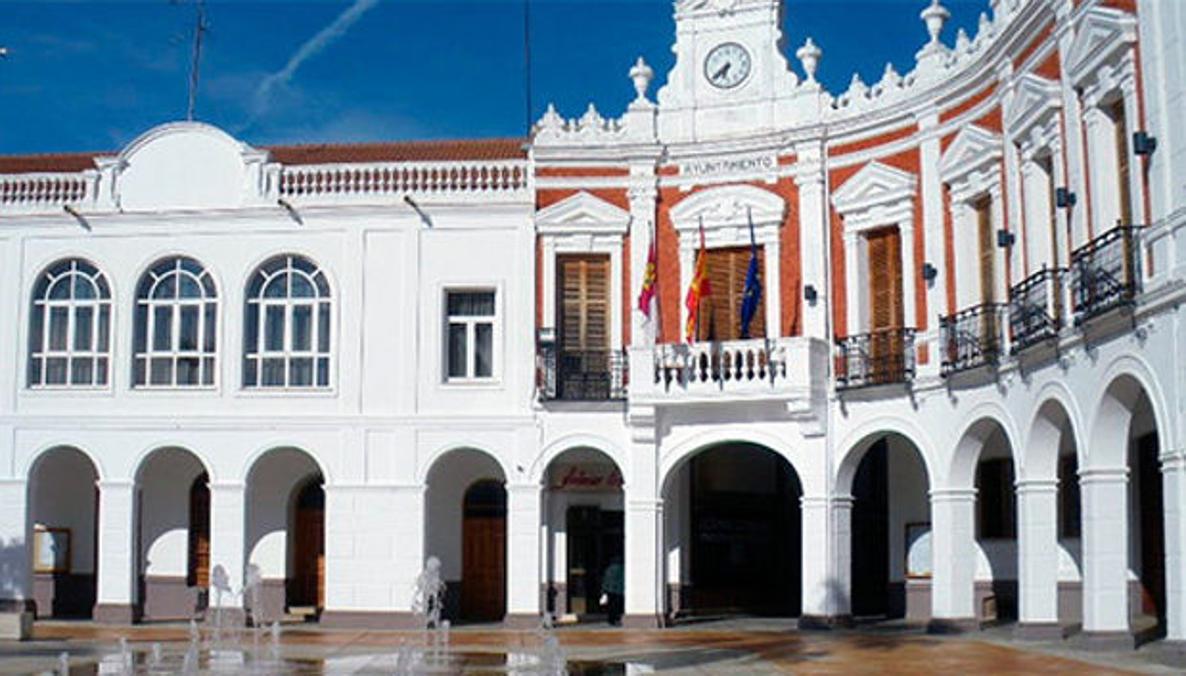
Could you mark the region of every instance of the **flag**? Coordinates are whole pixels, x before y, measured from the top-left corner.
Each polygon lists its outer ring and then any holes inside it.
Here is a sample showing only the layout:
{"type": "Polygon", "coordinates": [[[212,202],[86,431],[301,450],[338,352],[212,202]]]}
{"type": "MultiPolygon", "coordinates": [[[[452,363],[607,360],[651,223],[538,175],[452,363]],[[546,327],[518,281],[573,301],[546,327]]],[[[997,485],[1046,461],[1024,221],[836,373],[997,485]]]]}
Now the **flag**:
{"type": "Polygon", "coordinates": [[[656,291],[657,261],[657,250],[656,237],[652,236],[645,268],[642,285],[638,298],[638,308],[649,322],[652,317],[652,307],[656,291]]]}
{"type": "Polygon", "coordinates": [[[740,312],[740,318],[741,338],[746,339],[750,337],[750,325],[758,309],[762,293],[761,282],[759,277],[758,262],[758,254],[751,215],[749,219],[749,227],[751,239],[751,255],[745,280],[743,296],[740,312]]]}
{"type": "Polygon", "coordinates": [[[700,249],[698,253],[694,275],[688,290],[685,302],[688,313],[687,323],[685,328],[686,342],[694,342],[699,324],[699,309],[702,301],[711,295],[711,288],[706,269],[707,261],[704,229],[701,221],[700,228],[700,249]]]}

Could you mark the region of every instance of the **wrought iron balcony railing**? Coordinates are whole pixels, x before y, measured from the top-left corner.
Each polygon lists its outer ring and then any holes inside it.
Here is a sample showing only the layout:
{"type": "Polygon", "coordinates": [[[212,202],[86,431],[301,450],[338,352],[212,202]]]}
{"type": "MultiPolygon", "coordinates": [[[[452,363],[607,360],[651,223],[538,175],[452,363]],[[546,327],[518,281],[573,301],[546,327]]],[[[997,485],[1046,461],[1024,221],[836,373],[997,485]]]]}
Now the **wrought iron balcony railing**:
{"type": "Polygon", "coordinates": [[[915,374],[915,354],[914,345],[916,332],[914,328],[890,328],[836,339],[836,389],[852,389],[875,385],[910,382],[915,374]]]}
{"type": "Polygon", "coordinates": [[[939,323],[941,362],[941,375],[946,376],[956,372],[998,363],[1005,343],[1003,331],[1005,304],[987,303],[962,310],[955,314],[940,318],[939,323]]]}
{"type": "Polygon", "coordinates": [[[585,401],[603,401],[625,399],[628,376],[627,360],[623,350],[575,351],[558,349],[553,343],[539,346],[538,357],[538,385],[541,397],[546,400],[585,401]]]}
{"type": "Polygon", "coordinates": [[[1138,226],[1117,226],[1072,252],[1070,271],[1072,301],[1076,325],[1122,306],[1129,305],[1134,301],[1140,285],[1140,272],[1137,237],[1138,226]]]}
{"type": "Polygon", "coordinates": [[[1056,338],[1063,325],[1063,276],[1066,271],[1061,268],[1044,268],[1011,287],[1009,297],[1009,321],[1012,346],[1011,351],[1016,353],[1043,341],[1056,338]]]}

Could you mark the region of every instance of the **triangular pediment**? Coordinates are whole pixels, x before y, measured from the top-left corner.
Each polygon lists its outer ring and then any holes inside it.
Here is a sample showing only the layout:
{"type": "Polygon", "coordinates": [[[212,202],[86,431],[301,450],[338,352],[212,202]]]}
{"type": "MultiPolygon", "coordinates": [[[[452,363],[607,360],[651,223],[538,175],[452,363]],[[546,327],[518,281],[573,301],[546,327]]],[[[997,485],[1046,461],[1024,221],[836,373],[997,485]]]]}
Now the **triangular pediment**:
{"type": "Polygon", "coordinates": [[[940,174],[945,183],[999,161],[1002,156],[1002,141],[1000,136],[976,125],[968,125],[961,130],[941,158],[940,165],[940,174]]]}
{"type": "Polygon", "coordinates": [[[1048,116],[1061,107],[1060,89],[1057,82],[1027,72],[1018,78],[1013,97],[1005,109],[1005,126],[1014,137],[1026,134],[1033,125],[1045,123],[1048,116]]]}
{"type": "Polygon", "coordinates": [[[1123,53],[1124,49],[1135,43],[1137,36],[1136,19],[1131,15],[1120,10],[1098,7],[1094,7],[1084,14],[1079,20],[1075,36],[1067,53],[1067,69],[1073,81],[1076,85],[1094,71],[1099,64],[1110,61],[1123,53]]]}
{"type": "Polygon", "coordinates": [[[629,212],[588,192],[581,191],[537,212],[535,220],[540,231],[563,232],[611,233],[620,234],[625,233],[631,217],[629,212]]]}
{"type": "Polygon", "coordinates": [[[915,174],[908,172],[875,161],[869,163],[839,187],[833,194],[832,201],[841,214],[877,205],[912,198],[916,190],[917,178],[915,174]]]}

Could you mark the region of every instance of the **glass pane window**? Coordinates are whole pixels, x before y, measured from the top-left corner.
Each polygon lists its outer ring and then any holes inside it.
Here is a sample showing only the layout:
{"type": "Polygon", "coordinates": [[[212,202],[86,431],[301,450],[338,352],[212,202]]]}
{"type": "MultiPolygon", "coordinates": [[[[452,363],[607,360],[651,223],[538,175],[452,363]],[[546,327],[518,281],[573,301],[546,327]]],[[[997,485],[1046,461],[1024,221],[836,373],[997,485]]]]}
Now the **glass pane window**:
{"type": "Polygon", "coordinates": [[[93,387],[106,385],[109,360],[111,299],[107,280],[98,268],[84,260],[75,258],[57,261],[44,270],[35,281],[30,309],[28,386],[93,387]]]}
{"type": "Polygon", "coordinates": [[[477,380],[487,380],[495,377],[496,369],[497,305],[495,292],[490,290],[452,291],[446,293],[447,330],[445,352],[446,379],[452,381],[477,380]]]}
{"type": "Polygon", "coordinates": [[[271,258],[256,269],[248,281],[246,294],[243,386],[249,388],[328,388],[331,380],[332,297],[324,272],[310,259],[297,255],[287,254],[271,258]]]}
{"type": "Polygon", "coordinates": [[[213,385],[216,368],[217,295],[212,276],[198,260],[182,256],[174,256],[155,262],[138,283],[133,335],[133,386],[188,387],[213,385]]]}

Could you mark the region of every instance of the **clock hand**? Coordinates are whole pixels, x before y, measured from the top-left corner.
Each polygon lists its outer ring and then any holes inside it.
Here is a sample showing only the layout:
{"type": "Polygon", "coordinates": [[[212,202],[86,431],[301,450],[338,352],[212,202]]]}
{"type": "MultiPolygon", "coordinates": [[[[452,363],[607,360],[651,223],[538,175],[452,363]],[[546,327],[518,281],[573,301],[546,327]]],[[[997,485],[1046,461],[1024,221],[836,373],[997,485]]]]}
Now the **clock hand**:
{"type": "Polygon", "coordinates": [[[718,81],[725,77],[731,67],[731,62],[727,62],[719,69],[714,73],[711,79],[714,81],[718,81]]]}

